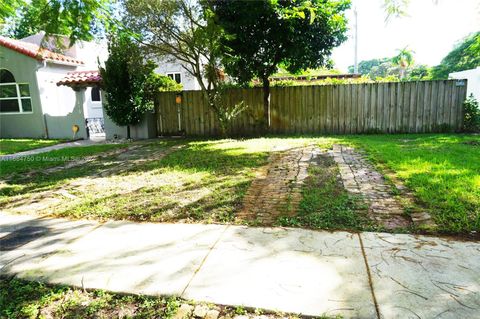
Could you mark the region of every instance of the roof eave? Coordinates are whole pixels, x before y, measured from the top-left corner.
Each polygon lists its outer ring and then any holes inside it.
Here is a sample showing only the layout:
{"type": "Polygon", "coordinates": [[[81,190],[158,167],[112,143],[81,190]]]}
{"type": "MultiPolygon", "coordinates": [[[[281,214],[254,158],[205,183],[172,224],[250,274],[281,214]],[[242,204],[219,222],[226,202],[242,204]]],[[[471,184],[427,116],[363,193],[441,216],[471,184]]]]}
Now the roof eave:
{"type": "Polygon", "coordinates": [[[69,66],[80,66],[84,65],[84,63],[80,63],[70,62],[56,60],[50,59],[43,59],[43,61],[47,61],[45,62],[49,63],[62,65],[69,66]]]}

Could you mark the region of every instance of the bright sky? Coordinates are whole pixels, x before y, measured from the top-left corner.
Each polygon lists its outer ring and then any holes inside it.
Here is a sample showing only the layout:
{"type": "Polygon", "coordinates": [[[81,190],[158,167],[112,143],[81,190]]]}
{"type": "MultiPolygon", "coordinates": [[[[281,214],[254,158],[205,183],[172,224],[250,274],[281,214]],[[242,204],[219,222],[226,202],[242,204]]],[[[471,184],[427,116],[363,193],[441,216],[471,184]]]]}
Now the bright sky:
{"type": "Polygon", "coordinates": [[[457,42],[470,33],[480,30],[480,0],[411,0],[408,10],[408,16],[401,18],[392,17],[386,25],[385,20],[386,15],[382,6],[384,0],[352,0],[352,9],[346,14],[349,21],[349,39],[334,51],[332,56],[336,67],[343,71],[347,71],[347,67],[354,63],[354,21],[353,8],[357,6],[358,18],[358,62],[374,58],[391,57],[395,55],[398,49],[406,47],[414,51],[415,62],[432,66],[438,64],[444,56],[448,54],[457,42]]]}

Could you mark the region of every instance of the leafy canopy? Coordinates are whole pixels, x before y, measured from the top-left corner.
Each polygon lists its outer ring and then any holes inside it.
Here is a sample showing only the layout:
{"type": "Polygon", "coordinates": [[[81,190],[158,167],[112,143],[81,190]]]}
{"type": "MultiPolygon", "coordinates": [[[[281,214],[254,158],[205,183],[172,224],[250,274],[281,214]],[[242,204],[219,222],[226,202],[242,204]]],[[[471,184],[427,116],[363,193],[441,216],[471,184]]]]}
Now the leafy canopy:
{"type": "Polygon", "coordinates": [[[229,122],[245,108],[242,104],[228,105],[222,97],[224,89],[225,76],[221,64],[222,52],[220,42],[223,30],[213,21],[213,14],[204,0],[181,0],[171,1],[149,0],[125,0],[125,11],[124,24],[137,34],[137,38],[146,54],[152,54],[163,61],[180,63],[186,72],[195,78],[199,84],[204,97],[208,102],[209,107],[214,113],[219,122],[221,134],[226,134],[229,122]]]}
{"type": "Polygon", "coordinates": [[[449,73],[475,68],[480,66],[480,32],[477,32],[469,36],[468,36],[462,41],[441,61],[440,65],[434,67],[432,71],[432,75],[434,79],[444,79],[448,78],[449,73]]]}
{"type": "MultiPolygon", "coordinates": [[[[391,58],[385,58],[366,60],[359,62],[359,74],[366,75],[371,79],[377,81],[390,80],[398,81],[399,79],[406,80],[415,80],[430,79],[431,68],[430,68],[425,65],[415,64],[413,54],[414,52],[405,48],[406,49],[399,50],[397,55],[391,58]]],[[[354,66],[349,66],[349,72],[353,74],[354,66]]]]}
{"type": "Polygon", "coordinates": [[[0,6],[0,24],[4,24],[6,20],[14,16],[16,12],[17,9],[23,5],[25,5],[25,1],[21,0],[2,0],[2,4],[0,6]]]}
{"type": "Polygon", "coordinates": [[[22,38],[43,31],[50,35],[58,34],[63,35],[67,35],[72,43],[78,40],[91,40],[95,34],[101,33],[112,20],[111,15],[111,7],[114,0],[33,0],[29,1],[17,0],[4,0],[6,5],[0,7],[0,23],[5,22],[6,26],[3,28],[2,33],[8,36],[16,38],[22,38]]]}
{"type": "Polygon", "coordinates": [[[264,79],[275,73],[280,63],[290,73],[296,73],[304,69],[321,67],[329,64],[329,57],[333,48],[341,44],[347,38],[345,34],[347,29],[344,11],[349,8],[350,2],[346,0],[336,1],[326,0],[300,1],[272,0],[250,1],[208,0],[209,5],[215,16],[215,22],[222,27],[225,32],[222,43],[226,53],[223,60],[227,73],[235,77],[241,82],[247,82],[255,77],[264,79]]]}

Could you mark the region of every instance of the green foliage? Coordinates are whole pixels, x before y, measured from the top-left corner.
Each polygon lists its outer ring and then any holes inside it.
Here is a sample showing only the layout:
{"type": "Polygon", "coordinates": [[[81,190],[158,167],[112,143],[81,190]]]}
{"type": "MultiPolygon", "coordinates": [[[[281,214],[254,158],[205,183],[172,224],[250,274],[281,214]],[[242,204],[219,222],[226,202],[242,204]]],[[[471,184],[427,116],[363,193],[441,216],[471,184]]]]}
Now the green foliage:
{"type": "Polygon", "coordinates": [[[413,51],[408,49],[406,46],[404,49],[398,50],[398,54],[391,59],[393,60],[391,60],[393,64],[399,67],[400,71],[400,79],[404,79],[406,70],[414,64],[413,51]]]}
{"type": "Polygon", "coordinates": [[[144,90],[145,94],[150,100],[154,101],[155,97],[158,92],[173,91],[182,91],[183,87],[182,84],[177,83],[176,81],[167,76],[154,73],[147,77],[144,86],[144,90]]]}
{"type": "Polygon", "coordinates": [[[474,97],[472,93],[465,101],[463,105],[464,107],[464,130],[468,132],[480,132],[480,110],[478,101],[474,97]]]}
{"type": "MultiPolygon", "coordinates": [[[[359,64],[359,73],[368,76],[373,80],[380,82],[394,82],[399,81],[399,79],[412,81],[421,80],[426,80],[431,78],[431,69],[424,65],[415,65],[413,62],[413,57],[411,51],[401,52],[404,50],[400,50],[400,52],[396,57],[376,59],[361,61],[359,64]]],[[[350,73],[353,73],[354,67],[350,65],[348,68],[350,73]]]]}
{"type": "Polygon", "coordinates": [[[407,80],[415,81],[418,80],[427,80],[431,79],[431,68],[425,65],[415,65],[409,70],[407,70],[407,80]]]}
{"type": "Polygon", "coordinates": [[[2,0],[2,4],[0,7],[0,25],[5,23],[5,21],[14,16],[17,9],[26,3],[22,0],[2,0]]]}
{"type": "MultiPolygon", "coordinates": [[[[133,41],[129,35],[120,32],[110,36],[109,43],[109,57],[105,63],[105,67],[100,67],[100,71],[103,79],[103,88],[106,93],[106,98],[107,102],[104,106],[105,111],[110,118],[118,125],[123,126],[128,126],[138,124],[141,120],[145,112],[153,109],[154,103],[155,86],[161,82],[169,83],[155,75],[154,70],[156,66],[152,61],[143,62],[142,55],[140,49],[133,41]]],[[[129,128],[126,134],[129,135],[129,128]]]]}
{"type": "Polygon", "coordinates": [[[386,15],[385,21],[387,22],[393,17],[403,17],[407,15],[407,11],[406,11],[409,5],[410,1],[411,0],[384,0],[384,5],[383,5],[386,15]]]}
{"type": "Polygon", "coordinates": [[[401,80],[395,75],[387,75],[389,76],[381,77],[377,77],[375,78],[375,82],[385,83],[388,82],[398,82],[401,80]]]}
{"type": "Polygon", "coordinates": [[[295,75],[307,76],[328,75],[340,74],[344,73],[337,69],[335,69],[324,67],[317,68],[313,69],[309,68],[303,70],[299,70],[297,73],[293,73],[289,72],[280,64],[278,68],[277,72],[272,75],[274,77],[290,76],[295,75]]]}
{"type": "Polygon", "coordinates": [[[225,79],[221,64],[221,53],[220,38],[223,32],[219,26],[213,21],[213,14],[204,1],[177,0],[173,1],[136,0],[125,0],[126,14],[124,20],[127,26],[134,30],[145,46],[145,51],[163,57],[167,60],[172,59],[182,64],[189,74],[195,77],[199,84],[209,107],[215,115],[220,125],[220,134],[225,136],[231,119],[244,110],[246,106],[242,104],[228,105],[222,97],[225,79]]]}
{"type": "Polygon", "coordinates": [[[215,15],[215,22],[224,29],[225,35],[222,42],[226,51],[223,61],[228,74],[233,75],[239,82],[247,82],[254,78],[266,79],[277,71],[277,67],[280,63],[288,72],[294,73],[307,68],[316,68],[330,64],[329,58],[332,49],[346,40],[346,20],[343,12],[350,7],[349,1],[299,1],[295,2],[285,1],[239,1],[213,0],[208,1],[215,15]]]}
{"type": "MultiPolygon", "coordinates": [[[[369,78],[364,76],[357,78],[347,78],[343,79],[335,78],[330,78],[328,77],[324,79],[318,80],[308,81],[284,80],[276,80],[271,82],[271,86],[276,87],[299,86],[323,85],[333,85],[350,84],[373,83],[374,81],[369,78]]],[[[261,84],[257,82],[256,86],[261,86],[261,84]]]]}
{"type": "MultiPolygon", "coordinates": [[[[358,65],[358,72],[363,75],[370,75],[373,79],[377,76],[385,76],[386,74],[385,72],[381,73],[375,69],[373,68],[380,68],[380,66],[391,62],[391,58],[380,58],[382,59],[378,59],[364,60],[359,62],[358,65]],[[373,72],[372,70],[376,70],[374,74],[370,74],[373,72]]],[[[352,65],[348,67],[349,74],[354,72],[354,66],[352,65]]],[[[385,69],[387,68],[382,68],[385,69]]]]}
{"type": "Polygon", "coordinates": [[[0,277],[0,318],[102,318],[119,318],[125,316],[125,309],[132,309],[132,317],[139,318],[172,318],[176,312],[181,301],[178,297],[153,297],[141,295],[127,295],[108,292],[101,290],[85,291],[63,285],[52,285],[34,281],[29,281],[13,278],[0,277]]]}
{"type": "Polygon", "coordinates": [[[43,30],[49,35],[59,34],[68,36],[72,45],[77,40],[91,40],[94,34],[101,32],[111,21],[110,8],[113,0],[33,0],[27,3],[23,1],[15,0],[6,0],[11,5],[7,7],[7,13],[0,9],[0,20],[4,14],[8,23],[3,33],[14,38],[22,38],[39,32],[43,30]]]}
{"type": "Polygon", "coordinates": [[[477,32],[469,36],[468,36],[462,41],[441,61],[440,65],[436,66],[432,69],[432,79],[447,79],[449,74],[450,73],[475,68],[480,66],[480,32],[477,32]]]}
{"type": "Polygon", "coordinates": [[[248,1],[205,0],[213,14],[213,23],[220,26],[223,32],[221,39],[222,62],[228,74],[241,83],[248,83],[254,78],[260,78],[263,84],[263,129],[267,131],[270,108],[270,86],[269,77],[277,71],[279,64],[289,72],[294,74],[308,68],[317,68],[331,65],[330,56],[333,48],[339,45],[347,39],[345,34],[347,29],[346,20],[344,13],[350,6],[350,0],[333,1],[329,0],[297,1],[274,0],[248,1]]]}
{"type": "Polygon", "coordinates": [[[398,54],[392,58],[392,62],[397,65],[403,68],[405,68],[412,65],[414,61],[413,56],[413,51],[408,49],[409,48],[405,48],[398,50],[398,54]]]}

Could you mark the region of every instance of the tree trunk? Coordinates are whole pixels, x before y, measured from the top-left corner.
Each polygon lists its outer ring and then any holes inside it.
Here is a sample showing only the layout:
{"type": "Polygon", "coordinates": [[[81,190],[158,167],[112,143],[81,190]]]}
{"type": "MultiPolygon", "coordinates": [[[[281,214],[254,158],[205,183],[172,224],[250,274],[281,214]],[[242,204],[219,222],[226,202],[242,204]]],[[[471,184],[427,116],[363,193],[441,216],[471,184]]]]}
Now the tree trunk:
{"type": "Polygon", "coordinates": [[[263,124],[264,122],[264,130],[265,134],[269,130],[271,122],[270,115],[270,82],[267,75],[267,77],[262,77],[263,85],[263,101],[264,115],[264,119],[263,124]]]}
{"type": "Polygon", "coordinates": [[[130,131],[130,125],[127,125],[127,139],[130,139],[131,138],[130,131]]]}
{"type": "Polygon", "coordinates": [[[219,122],[219,136],[222,138],[227,138],[228,136],[228,123],[222,119],[220,119],[219,122]]]}

